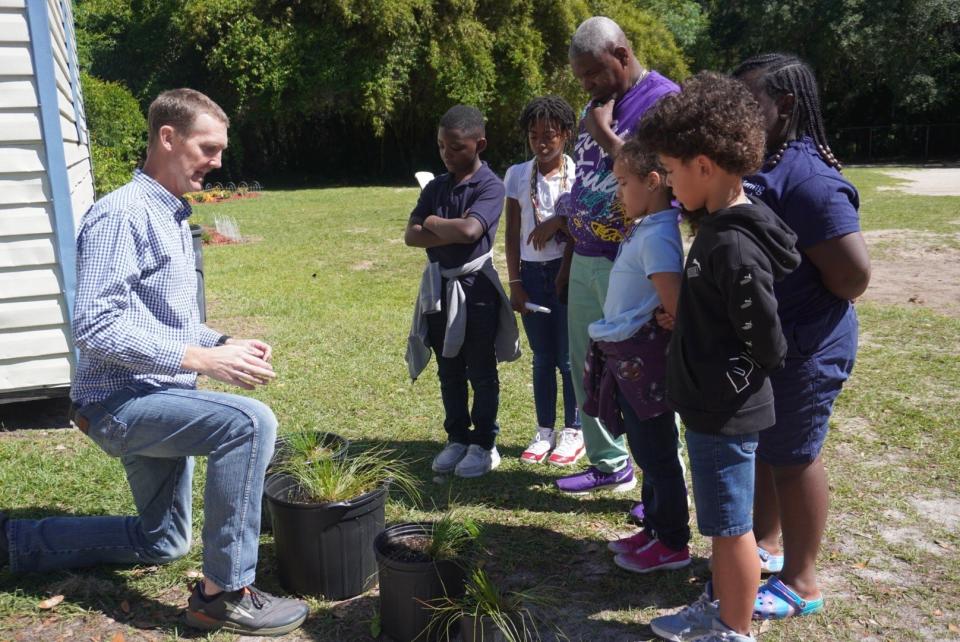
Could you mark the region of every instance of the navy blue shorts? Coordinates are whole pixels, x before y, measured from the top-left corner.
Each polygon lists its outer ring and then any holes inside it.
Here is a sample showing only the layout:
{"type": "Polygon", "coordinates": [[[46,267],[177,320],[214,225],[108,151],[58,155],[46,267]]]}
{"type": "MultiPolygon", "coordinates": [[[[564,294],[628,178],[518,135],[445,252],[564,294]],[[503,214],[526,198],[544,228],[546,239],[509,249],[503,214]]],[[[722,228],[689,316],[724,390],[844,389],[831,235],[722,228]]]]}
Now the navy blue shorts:
{"type": "Polygon", "coordinates": [[[819,455],[828,433],[828,426],[834,403],[853,368],[857,349],[858,321],[854,308],[851,304],[838,320],[824,318],[808,324],[796,324],[783,327],[788,345],[788,351],[784,367],[770,375],[775,398],[776,425],[760,432],[757,456],[759,460],[772,466],[800,465],[814,461],[819,455]]]}

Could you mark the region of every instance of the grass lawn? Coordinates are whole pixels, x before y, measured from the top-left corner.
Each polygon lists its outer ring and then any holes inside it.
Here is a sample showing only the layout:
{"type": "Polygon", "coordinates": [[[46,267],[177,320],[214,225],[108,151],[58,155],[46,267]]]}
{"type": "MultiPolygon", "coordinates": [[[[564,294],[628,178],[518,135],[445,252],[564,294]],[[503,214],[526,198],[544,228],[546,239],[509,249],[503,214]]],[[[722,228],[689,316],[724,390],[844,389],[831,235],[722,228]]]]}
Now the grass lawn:
{"type": "MultiPolygon", "coordinates": [[[[517,459],[534,426],[529,356],[501,367],[501,468],[485,478],[434,484],[428,463],[442,442],[442,412],[433,365],[411,386],[403,359],[414,293],[424,261],[423,251],[404,247],[401,232],[418,192],[414,189],[341,188],[264,193],[260,198],[196,207],[196,218],[211,223],[215,214],[231,214],[250,243],[205,248],[208,313],[212,326],[234,336],[260,336],[274,345],[277,382],[252,394],[273,407],[283,431],[316,426],[363,443],[389,445],[414,461],[428,505],[444,506],[451,500],[468,507],[485,527],[486,566],[494,577],[517,587],[547,581],[565,597],[556,622],[573,641],[653,640],[647,621],[696,598],[707,576],[708,541],[694,535],[695,564],[679,572],[638,577],[616,568],[604,542],[629,531],[623,517],[637,495],[602,494],[581,499],[563,496],[551,488],[559,469],[521,467],[517,459]]],[[[820,565],[827,601],[824,614],[758,628],[764,640],[960,640],[960,435],[958,431],[960,319],[919,308],[885,306],[860,302],[861,347],[854,376],[839,401],[825,454],[834,498],[820,565]]],[[[0,570],[0,640],[176,639],[196,636],[179,623],[189,584],[201,566],[197,542],[190,556],[172,565],[17,577],[0,570]],[[55,609],[43,610],[37,604],[55,594],[66,597],[55,609]]],[[[56,514],[113,514],[134,510],[121,467],[75,430],[24,430],[0,434],[0,506],[15,518],[56,514]]],[[[854,168],[847,175],[862,188],[864,229],[907,228],[939,234],[956,233],[960,198],[909,196],[877,188],[896,183],[875,169],[854,168]]],[[[312,600],[313,613],[297,640],[368,640],[377,605],[375,594],[341,604],[312,600]]],[[[258,585],[278,592],[271,536],[262,537],[258,585]]],[[[387,522],[430,517],[431,511],[391,502],[387,522]]],[[[194,534],[199,537],[203,516],[201,463],[194,497],[194,534]]]]}

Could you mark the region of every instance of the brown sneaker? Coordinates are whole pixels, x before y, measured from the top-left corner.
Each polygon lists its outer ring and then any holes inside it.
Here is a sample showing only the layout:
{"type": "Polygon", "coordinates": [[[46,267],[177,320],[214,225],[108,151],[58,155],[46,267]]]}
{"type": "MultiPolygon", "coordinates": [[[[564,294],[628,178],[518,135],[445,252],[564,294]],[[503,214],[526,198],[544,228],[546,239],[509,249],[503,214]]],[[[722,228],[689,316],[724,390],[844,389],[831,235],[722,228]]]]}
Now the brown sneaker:
{"type": "Polygon", "coordinates": [[[205,630],[223,630],[242,635],[269,636],[281,636],[299,627],[307,617],[310,608],[303,601],[273,596],[251,586],[233,592],[222,592],[210,599],[202,593],[202,582],[197,582],[190,596],[186,613],[186,623],[192,627],[205,630]]]}

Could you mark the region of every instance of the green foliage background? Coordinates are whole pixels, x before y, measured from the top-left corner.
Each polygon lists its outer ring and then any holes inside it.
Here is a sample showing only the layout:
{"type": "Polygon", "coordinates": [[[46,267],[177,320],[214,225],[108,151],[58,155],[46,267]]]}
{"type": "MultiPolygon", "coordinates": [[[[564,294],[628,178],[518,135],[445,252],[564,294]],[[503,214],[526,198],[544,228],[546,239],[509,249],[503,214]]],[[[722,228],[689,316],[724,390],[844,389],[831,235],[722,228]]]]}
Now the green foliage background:
{"type": "Polygon", "coordinates": [[[211,95],[232,117],[231,148],[219,178],[280,181],[291,185],[331,181],[372,182],[409,177],[414,169],[441,169],[435,149],[435,122],[456,101],[477,105],[489,117],[489,160],[497,170],[525,156],[524,142],[513,124],[526,101],[543,93],[561,93],[579,109],[585,98],[568,70],[567,46],[578,23],[593,14],[609,15],[623,25],[642,63],[678,80],[702,68],[727,70],[747,56],[769,50],[794,51],[812,62],[821,80],[828,126],[955,121],[960,99],[960,4],[957,0],[750,0],[735,3],[707,0],[78,0],[76,12],[81,65],[96,77],[125,84],[144,109],[159,91],[189,85],[211,95]]]}

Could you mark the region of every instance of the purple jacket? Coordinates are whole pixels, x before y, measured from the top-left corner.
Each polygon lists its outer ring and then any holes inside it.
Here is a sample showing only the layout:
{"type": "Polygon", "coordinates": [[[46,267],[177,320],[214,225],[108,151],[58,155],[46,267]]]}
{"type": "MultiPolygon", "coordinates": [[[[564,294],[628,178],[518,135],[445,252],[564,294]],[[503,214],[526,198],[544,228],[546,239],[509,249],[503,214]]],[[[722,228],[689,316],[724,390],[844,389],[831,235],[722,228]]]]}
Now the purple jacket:
{"type": "Polygon", "coordinates": [[[582,411],[601,420],[608,432],[617,437],[625,433],[621,407],[617,398],[618,389],[629,402],[632,409],[640,420],[651,418],[669,410],[665,400],[666,350],[672,333],[663,329],[652,318],[629,338],[620,342],[591,341],[584,369],[584,387],[586,397],[582,411]]]}

